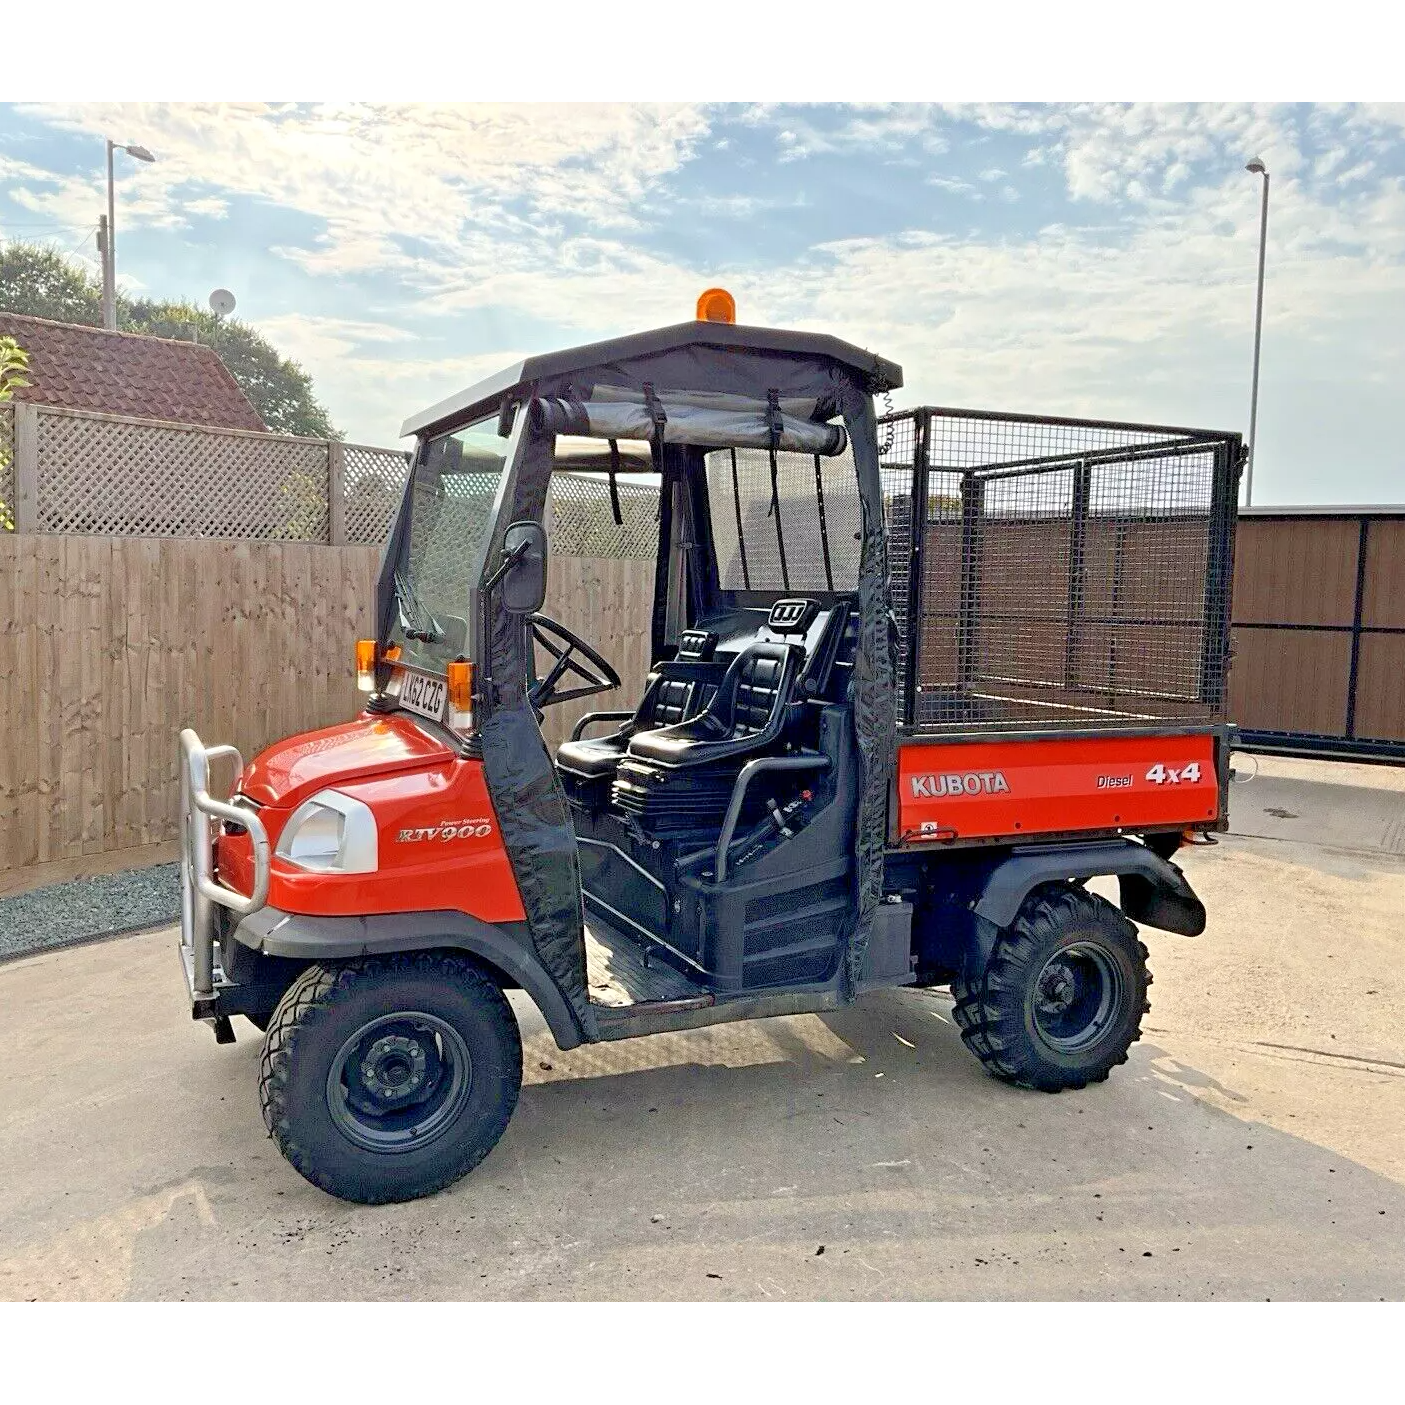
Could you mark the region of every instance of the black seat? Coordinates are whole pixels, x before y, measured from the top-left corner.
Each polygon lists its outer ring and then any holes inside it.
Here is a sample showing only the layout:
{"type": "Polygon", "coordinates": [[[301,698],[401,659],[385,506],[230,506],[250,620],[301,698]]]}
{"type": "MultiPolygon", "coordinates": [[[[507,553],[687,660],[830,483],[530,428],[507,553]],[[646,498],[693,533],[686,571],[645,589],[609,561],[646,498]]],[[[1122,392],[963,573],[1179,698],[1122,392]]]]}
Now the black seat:
{"type": "Polygon", "coordinates": [[[798,675],[804,659],[803,645],[762,640],[747,647],[730,666],[714,698],[698,716],[671,727],[634,734],[618,767],[612,789],[612,805],[655,837],[711,830],[721,823],[740,769],[747,758],[777,748],[790,720],[798,675]]]}
{"type": "Polygon", "coordinates": [[[673,767],[690,768],[764,750],[777,739],[785,724],[798,671],[806,654],[800,644],[763,640],[750,645],[733,661],[708,706],[692,718],[652,730],[636,732],[628,741],[628,756],[673,767]]]}
{"type": "MultiPolygon", "coordinates": [[[[594,782],[611,780],[633,736],[651,729],[675,725],[692,717],[703,709],[717,690],[717,685],[699,677],[678,677],[666,672],[671,666],[666,664],[662,668],[650,674],[639,706],[615,731],[595,738],[574,737],[558,746],[556,758],[569,792],[581,800],[594,799],[603,803],[608,794],[596,795],[594,782]]],[[[617,721],[622,720],[618,714],[608,715],[617,721]]],[[[577,724],[578,731],[586,719],[577,724]]]]}

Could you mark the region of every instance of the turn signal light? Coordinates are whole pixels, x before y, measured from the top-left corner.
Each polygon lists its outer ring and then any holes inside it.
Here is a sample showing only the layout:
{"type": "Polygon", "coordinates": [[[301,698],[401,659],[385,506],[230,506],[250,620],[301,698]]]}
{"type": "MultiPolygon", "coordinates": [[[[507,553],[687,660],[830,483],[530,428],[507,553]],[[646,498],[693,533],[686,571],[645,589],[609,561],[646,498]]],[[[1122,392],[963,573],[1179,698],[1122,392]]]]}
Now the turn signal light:
{"type": "Polygon", "coordinates": [[[357,686],[360,691],[368,693],[374,691],[375,679],[376,641],[372,639],[356,640],[356,656],[357,686]]]}
{"type": "Polygon", "coordinates": [[[697,320],[732,324],[736,323],[736,307],[734,297],[724,288],[709,288],[702,293],[697,300],[696,315],[697,320]]]}
{"type": "Polygon", "coordinates": [[[454,661],[447,664],[448,716],[448,725],[455,730],[471,730],[473,723],[473,665],[465,661],[454,661]]]}

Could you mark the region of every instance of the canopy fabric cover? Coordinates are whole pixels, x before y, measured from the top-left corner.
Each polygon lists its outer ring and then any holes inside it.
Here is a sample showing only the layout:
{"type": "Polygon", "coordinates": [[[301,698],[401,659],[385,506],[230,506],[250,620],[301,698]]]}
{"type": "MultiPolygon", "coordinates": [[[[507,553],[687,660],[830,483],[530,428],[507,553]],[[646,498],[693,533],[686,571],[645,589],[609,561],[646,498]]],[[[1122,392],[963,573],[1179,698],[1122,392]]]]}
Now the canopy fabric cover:
{"type": "Polygon", "coordinates": [[[774,414],[770,402],[732,394],[686,392],[667,389],[656,391],[652,406],[643,393],[603,385],[596,387],[590,400],[555,398],[533,400],[531,410],[535,424],[542,432],[608,439],[653,441],[657,436],[654,408],[662,415],[662,443],[716,448],[741,447],[770,448],[831,456],[841,453],[849,442],[844,426],[812,421],[817,402],[813,398],[777,397],[774,414]]]}
{"type": "MultiPolygon", "coordinates": [[[[533,393],[562,393],[547,388],[567,385],[574,377],[625,364],[639,364],[695,349],[765,356],[776,367],[790,358],[820,358],[848,372],[851,380],[869,394],[895,390],[903,385],[902,367],[875,354],[827,335],[745,325],[692,321],[527,358],[404,420],[401,435],[422,435],[464,424],[498,409],[505,400],[519,402],[533,393]]],[[[697,381],[669,377],[654,383],[696,386],[697,381]]]]}

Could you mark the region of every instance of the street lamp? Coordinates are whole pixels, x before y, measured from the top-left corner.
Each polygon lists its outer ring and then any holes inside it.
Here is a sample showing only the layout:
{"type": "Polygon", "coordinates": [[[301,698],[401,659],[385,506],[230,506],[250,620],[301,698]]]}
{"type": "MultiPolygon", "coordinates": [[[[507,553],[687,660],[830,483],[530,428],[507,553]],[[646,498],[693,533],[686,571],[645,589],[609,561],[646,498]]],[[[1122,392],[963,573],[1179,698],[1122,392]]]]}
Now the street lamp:
{"type": "Polygon", "coordinates": [[[155,161],[154,155],[145,147],[137,144],[121,145],[107,139],[106,144],[108,209],[103,247],[103,314],[104,328],[116,331],[115,278],[115,210],[113,156],[115,150],[122,150],[138,160],[149,163],[155,161]]]}
{"type": "Polygon", "coordinates": [[[1251,408],[1245,481],[1245,507],[1251,506],[1253,473],[1256,444],[1256,429],[1264,284],[1270,174],[1261,158],[1255,157],[1245,167],[1246,171],[1263,177],[1253,360],[1251,396],[1251,408]]]}

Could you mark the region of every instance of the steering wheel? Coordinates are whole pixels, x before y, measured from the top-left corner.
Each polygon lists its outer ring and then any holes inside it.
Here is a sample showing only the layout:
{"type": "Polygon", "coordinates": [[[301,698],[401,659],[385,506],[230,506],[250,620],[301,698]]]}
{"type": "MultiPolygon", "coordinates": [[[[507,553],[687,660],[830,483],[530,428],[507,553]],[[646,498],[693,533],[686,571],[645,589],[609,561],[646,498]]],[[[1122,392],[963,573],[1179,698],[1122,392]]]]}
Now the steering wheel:
{"type": "Polygon", "coordinates": [[[527,616],[533,645],[539,644],[555,661],[544,677],[530,681],[528,693],[529,702],[538,712],[551,705],[604,692],[620,686],[620,677],[612,666],[570,629],[550,617],[538,613],[527,616]],[[585,681],[583,685],[559,690],[557,685],[569,673],[585,681]]]}

